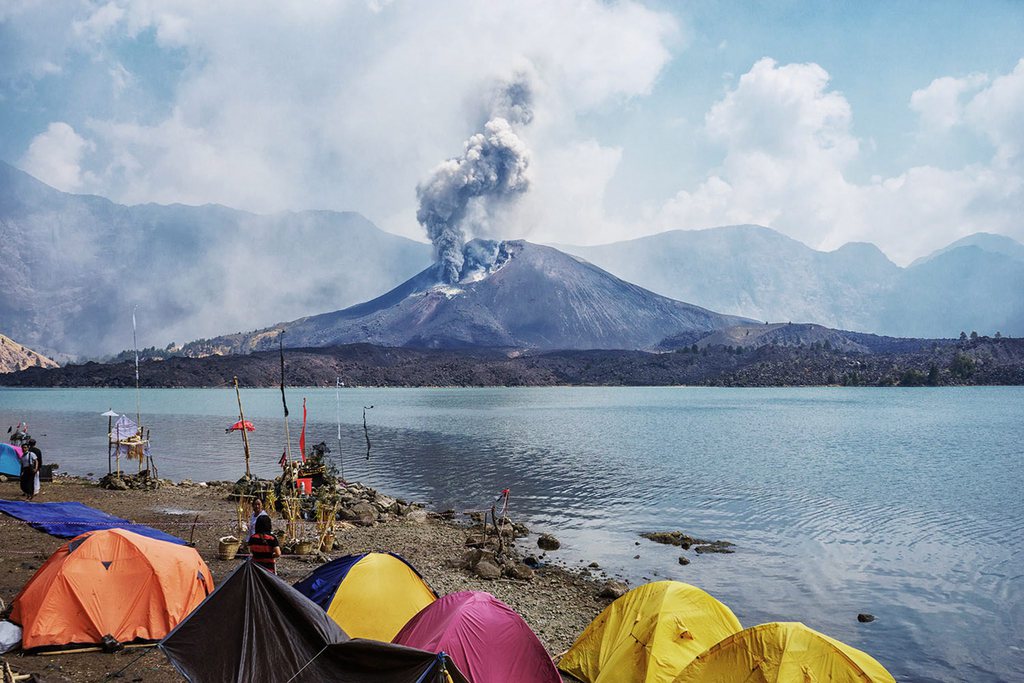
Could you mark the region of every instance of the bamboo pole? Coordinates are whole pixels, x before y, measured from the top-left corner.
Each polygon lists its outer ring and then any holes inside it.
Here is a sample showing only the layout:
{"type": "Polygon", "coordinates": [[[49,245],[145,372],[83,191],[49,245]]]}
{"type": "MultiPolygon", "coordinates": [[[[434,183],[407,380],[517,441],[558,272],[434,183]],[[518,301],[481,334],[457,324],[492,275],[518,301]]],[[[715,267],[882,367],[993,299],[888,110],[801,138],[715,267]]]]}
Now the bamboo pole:
{"type": "MultiPolygon", "coordinates": [[[[111,443],[112,421],[112,416],[108,416],[108,433],[107,431],[108,439],[108,476],[112,470],[112,447],[111,443]]],[[[113,412],[112,408],[108,409],[108,413],[113,412]]]]}
{"type": "Polygon", "coordinates": [[[234,387],[236,391],[236,396],[238,403],[245,458],[245,470],[246,478],[251,478],[250,469],[250,450],[241,399],[237,375],[233,379],[234,387]]]}

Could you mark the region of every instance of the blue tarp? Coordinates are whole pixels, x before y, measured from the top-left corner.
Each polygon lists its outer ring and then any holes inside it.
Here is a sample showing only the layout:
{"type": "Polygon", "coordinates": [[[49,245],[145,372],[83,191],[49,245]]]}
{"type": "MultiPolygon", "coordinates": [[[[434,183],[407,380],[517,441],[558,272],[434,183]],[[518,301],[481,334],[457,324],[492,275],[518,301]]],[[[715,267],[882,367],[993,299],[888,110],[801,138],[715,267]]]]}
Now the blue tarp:
{"type": "Polygon", "coordinates": [[[78,502],[62,502],[42,503],[0,500],[0,511],[18,519],[25,521],[34,528],[60,538],[72,538],[86,532],[114,528],[124,529],[151,538],[186,545],[184,540],[145,525],[135,524],[78,502]]]}

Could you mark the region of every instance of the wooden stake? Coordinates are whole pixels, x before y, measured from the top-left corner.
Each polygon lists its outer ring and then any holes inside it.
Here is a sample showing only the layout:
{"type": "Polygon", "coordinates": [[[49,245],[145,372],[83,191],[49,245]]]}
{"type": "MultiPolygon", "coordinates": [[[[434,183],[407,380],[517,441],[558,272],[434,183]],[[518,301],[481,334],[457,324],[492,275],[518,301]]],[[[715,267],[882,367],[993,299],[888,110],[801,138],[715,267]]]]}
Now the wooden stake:
{"type": "Polygon", "coordinates": [[[244,450],[245,462],[245,469],[246,477],[250,479],[250,450],[241,399],[237,375],[233,379],[236,392],[236,397],[238,402],[244,450]]]}

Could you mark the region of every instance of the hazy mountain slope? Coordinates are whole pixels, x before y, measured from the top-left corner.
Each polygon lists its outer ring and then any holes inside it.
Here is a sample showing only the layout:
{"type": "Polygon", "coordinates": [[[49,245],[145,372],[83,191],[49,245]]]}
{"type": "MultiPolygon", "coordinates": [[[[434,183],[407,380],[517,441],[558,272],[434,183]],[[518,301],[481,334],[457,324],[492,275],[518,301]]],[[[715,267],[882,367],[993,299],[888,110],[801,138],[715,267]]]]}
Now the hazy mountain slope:
{"type": "Polygon", "coordinates": [[[878,329],[900,336],[937,336],[934,330],[944,330],[943,336],[955,337],[962,331],[991,335],[998,331],[1005,335],[1024,336],[1024,261],[973,246],[961,246],[940,254],[922,263],[908,267],[902,274],[897,287],[883,302],[884,306],[880,311],[878,329]]]}
{"type": "Polygon", "coordinates": [[[14,341],[4,335],[0,334],[0,373],[9,373],[33,367],[46,368],[55,368],[59,365],[54,361],[14,341]]]}
{"type": "Polygon", "coordinates": [[[226,337],[185,347],[190,355],[258,350],[272,345],[281,330],[286,330],[285,345],[294,347],[323,346],[360,342],[385,345],[440,348],[503,347],[538,349],[650,349],[668,335],[689,331],[709,332],[743,321],[660,296],[615,277],[598,268],[555,249],[521,241],[495,242],[476,240],[466,245],[466,264],[458,285],[442,284],[434,265],[394,290],[370,302],[347,309],[281,324],[251,334],[226,337]]]}
{"type": "Polygon", "coordinates": [[[818,252],[769,228],[747,225],[694,231],[672,231],[639,239],[592,247],[565,246],[565,250],[582,257],[620,277],[662,294],[726,313],[773,321],[811,321],[832,327],[870,330],[873,322],[872,300],[889,289],[900,270],[873,245],[850,244],[835,252],[818,252]]]}
{"type": "Polygon", "coordinates": [[[635,240],[594,247],[563,247],[616,275],[667,296],[728,313],[772,321],[812,322],[834,328],[897,336],[952,337],[964,328],[1024,336],[1024,290],[1017,285],[1024,276],[1024,246],[1007,237],[981,234],[967,238],[904,269],[893,264],[872,244],[850,243],[833,252],[820,252],[765,227],[732,226],[698,231],[673,231],[635,240]]]}
{"type": "Polygon", "coordinates": [[[983,232],[979,232],[960,239],[943,248],[912,262],[911,267],[921,265],[945,253],[961,247],[976,247],[986,252],[1003,255],[1019,261],[1024,262],[1024,245],[1007,236],[983,232]]]}
{"type": "Polygon", "coordinates": [[[431,247],[381,231],[359,214],[315,211],[260,216],[219,206],[145,205],[126,207],[99,197],[62,193],[0,161],[0,319],[9,333],[36,348],[79,354],[104,354],[131,346],[131,308],[138,304],[139,345],[164,345],[234,329],[250,329],[301,314],[333,309],[364,300],[409,277],[431,262],[431,247]]]}

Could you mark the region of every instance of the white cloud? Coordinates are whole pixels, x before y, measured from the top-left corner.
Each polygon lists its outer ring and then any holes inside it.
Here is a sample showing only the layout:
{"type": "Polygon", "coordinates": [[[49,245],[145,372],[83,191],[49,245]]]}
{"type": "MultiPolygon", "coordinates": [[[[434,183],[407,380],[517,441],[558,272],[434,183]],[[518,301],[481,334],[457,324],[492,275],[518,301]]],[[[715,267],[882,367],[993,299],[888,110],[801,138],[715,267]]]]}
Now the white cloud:
{"type": "Polygon", "coordinates": [[[1011,73],[997,77],[992,81],[991,85],[975,95],[965,108],[965,119],[977,130],[988,137],[996,147],[997,159],[1002,163],[1022,163],[1021,156],[1024,152],[1024,74],[1024,59],[1021,59],[1011,73]]]}
{"type": "Polygon", "coordinates": [[[862,143],[851,133],[852,111],[843,94],[829,89],[829,75],[816,64],[779,65],[767,58],[756,63],[724,97],[712,106],[705,120],[705,133],[724,148],[723,163],[695,188],[682,190],[663,206],[645,232],[749,222],[772,226],[817,248],[835,248],[849,241],[873,241],[897,262],[905,262],[969,233],[984,230],[1024,237],[1020,218],[1024,204],[1024,179],[1019,159],[1024,141],[1019,121],[1024,120],[1024,61],[1009,75],[996,78],[965,103],[960,99],[988,82],[983,75],[963,79],[939,79],[911,96],[910,106],[921,114],[923,130],[947,129],[964,122],[991,138],[997,153],[989,164],[971,164],[957,170],[918,165],[889,178],[874,177],[865,185],[849,180],[846,169],[857,156],[862,143]]]}
{"type": "MultiPolygon", "coordinates": [[[[606,3],[600,0],[492,2],[456,0],[444,4],[381,2],[279,3],[262,6],[257,13],[247,1],[205,3],[177,0],[128,2],[115,0],[78,19],[72,34],[94,51],[150,30],[160,45],[182,51],[188,61],[165,114],[120,110],[116,119],[88,121],[86,129],[100,151],[92,157],[100,192],[120,202],[215,202],[257,211],[305,208],[355,209],[397,232],[423,237],[415,218],[415,187],[439,161],[460,153],[463,141],[481,125],[480,115],[495,81],[525,69],[536,76],[536,117],[528,133],[537,168],[552,165],[584,143],[576,129],[576,118],[589,109],[650,93],[679,35],[675,19],[632,2],[606,3]]],[[[112,91],[132,90],[145,76],[114,63],[108,68],[112,91]]],[[[556,213],[569,214],[568,204],[556,191],[546,191],[556,213]]],[[[592,175],[595,182],[606,182],[606,175],[592,175]]]]}
{"type": "Polygon", "coordinates": [[[963,99],[966,94],[979,88],[987,82],[987,77],[983,74],[973,74],[965,78],[943,77],[933,80],[927,87],[913,92],[910,101],[910,108],[919,114],[925,133],[943,132],[962,123],[964,107],[963,99]]]}
{"type": "Polygon", "coordinates": [[[94,148],[94,144],[77,134],[71,126],[63,122],[54,122],[49,125],[46,131],[34,137],[21,161],[21,167],[27,172],[52,186],[64,191],[74,191],[81,190],[89,175],[83,172],[81,165],[84,155],[94,148]]]}

